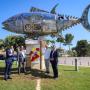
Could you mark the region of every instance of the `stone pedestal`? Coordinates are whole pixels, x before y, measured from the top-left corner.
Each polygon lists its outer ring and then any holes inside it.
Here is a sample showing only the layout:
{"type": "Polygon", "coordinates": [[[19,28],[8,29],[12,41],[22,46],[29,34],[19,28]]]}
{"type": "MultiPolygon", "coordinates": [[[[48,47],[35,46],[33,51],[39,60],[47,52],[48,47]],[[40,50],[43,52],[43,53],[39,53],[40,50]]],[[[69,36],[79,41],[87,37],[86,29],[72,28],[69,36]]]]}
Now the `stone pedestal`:
{"type": "MultiPolygon", "coordinates": [[[[39,44],[38,40],[33,40],[29,39],[31,40],[26,40],[26,50],[27,56],[26,67],[28,68],[35,69],[39,69],[44,70],[45,68],[45,66],[44,55],[43,56],[41,49],[42,51],[42,47],[40,50],[40,42],[39,44]],[[38,52],[39,54],[39,59],[38,57],[35,61],[31,61],[31,57],[32,57],[30,53],[33,49],[36,49],[34,48],[39,48],[40,51],[38,52]],[[41,57],[40,55],[41,53],[41,57]]],[[[35,53],[38,53],[36,52],[32,51],[35,53]]],[[[34,54],[33,53],[33,55],[34,55],[34,54]]]]}

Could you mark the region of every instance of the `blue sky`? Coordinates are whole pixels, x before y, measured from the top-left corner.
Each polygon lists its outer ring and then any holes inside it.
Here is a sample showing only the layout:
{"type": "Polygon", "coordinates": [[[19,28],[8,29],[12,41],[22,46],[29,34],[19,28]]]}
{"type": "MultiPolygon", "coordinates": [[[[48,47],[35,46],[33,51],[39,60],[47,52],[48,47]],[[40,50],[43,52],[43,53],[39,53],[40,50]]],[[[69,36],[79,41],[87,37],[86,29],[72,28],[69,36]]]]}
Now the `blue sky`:
{"type": "MultiPolygon", "coordinates": [[[[30,7],[33,6],[49,11],[50,11],[53,6],[58,3],[59,3],[59,6],[57,8],[57,13],[68,15],[79,17],[81,17],[83,11],[88,4],[90,4],[90,0],[0,0],[0,39],[4,39],[7,36],[12,34],[12,33],[7,31],[3,29],[2,30],[2,25],[1,23],[8,18],[19,13],[25,12],[29,12],[30,7]]],[[[90,32],[86,31],[84,27],[80,24],[78,24],[78,25],[66,30],[67,31],[62,32],[64,33],[62,34],[71,33],[74,35],[74,39],[72,43],[73,45],[74,46],[75,46],[77,41],[80,40],[84,39],[90,41],[90,32]]],[[[89,11],[89,16],[90,16],[90,12],[89,11]]],[[[90,17],[89,18],[89,23],[90,21],[90,17]]]]}

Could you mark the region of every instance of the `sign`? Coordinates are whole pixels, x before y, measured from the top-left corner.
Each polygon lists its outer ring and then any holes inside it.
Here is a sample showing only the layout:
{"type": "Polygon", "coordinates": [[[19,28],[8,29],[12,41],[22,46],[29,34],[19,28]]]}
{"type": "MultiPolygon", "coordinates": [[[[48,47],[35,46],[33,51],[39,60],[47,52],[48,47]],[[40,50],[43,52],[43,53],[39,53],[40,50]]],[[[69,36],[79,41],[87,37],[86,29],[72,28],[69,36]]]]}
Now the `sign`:
{"type": "Polygon", "coordinates": [[[29,33],[34,32],[40,32],[42,28],[40,24],[31,23],[29,24],[25,24],[24,29],[25,32],[31,32],[29,33]]]}

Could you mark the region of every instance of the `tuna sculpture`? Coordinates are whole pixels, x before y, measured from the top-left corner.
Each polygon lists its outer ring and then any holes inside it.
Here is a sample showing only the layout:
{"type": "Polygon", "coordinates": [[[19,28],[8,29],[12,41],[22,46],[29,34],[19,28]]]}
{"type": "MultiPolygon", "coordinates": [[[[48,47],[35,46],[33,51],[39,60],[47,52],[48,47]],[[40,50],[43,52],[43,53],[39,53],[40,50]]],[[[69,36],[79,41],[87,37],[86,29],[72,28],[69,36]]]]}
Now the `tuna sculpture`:
{"type": "Polygon", "coordinates": [[[56,8],[58,4],[54,6],[54,7],[51,11],[51,12],[46,11],[33,7],[31,8],[29,13],[22,13],[11,17],[2,23],[3,24],[3,28],[9,31],[18,33],[22,34],[26,34],[30,36],[39,36],[52,34],[57,35],[62,31],[68,28],[78,24],[81,23],[86,30],[90,31],[90,25],[88,19],[88,13],[90,8],[90,4],[87,6],[83,12],[82,16],[80,17],[82,18],[80,18],[69,16],[59,14],[58,15],[55,11],[56,8]]]}

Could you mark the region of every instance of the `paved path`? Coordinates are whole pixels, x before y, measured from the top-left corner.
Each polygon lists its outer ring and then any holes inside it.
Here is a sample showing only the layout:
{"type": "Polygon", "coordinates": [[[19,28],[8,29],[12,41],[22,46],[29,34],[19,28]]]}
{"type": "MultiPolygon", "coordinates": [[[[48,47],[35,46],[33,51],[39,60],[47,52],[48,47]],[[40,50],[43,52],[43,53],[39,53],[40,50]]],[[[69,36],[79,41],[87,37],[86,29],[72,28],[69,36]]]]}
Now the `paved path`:
{"type": "Polygon", "coordinates": [[[41,90],[41,79],[40,78],[38,79],[37,80],[36,90],[41,90]]]}

